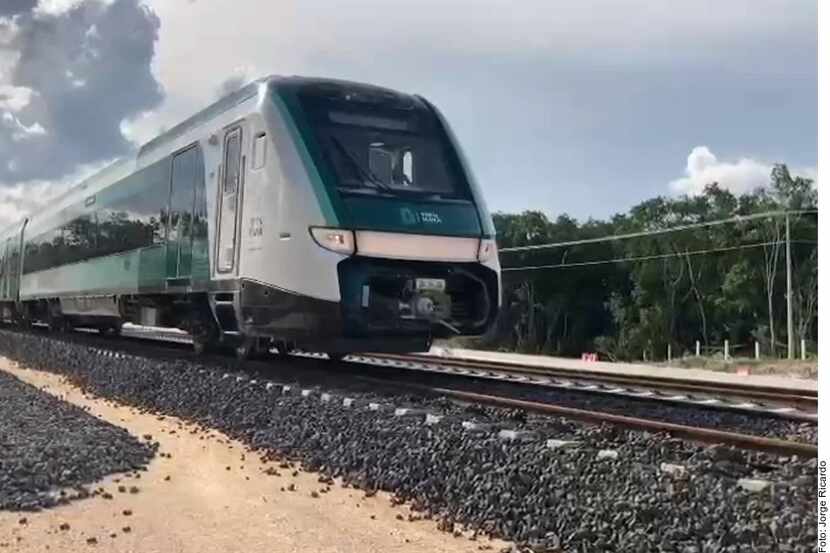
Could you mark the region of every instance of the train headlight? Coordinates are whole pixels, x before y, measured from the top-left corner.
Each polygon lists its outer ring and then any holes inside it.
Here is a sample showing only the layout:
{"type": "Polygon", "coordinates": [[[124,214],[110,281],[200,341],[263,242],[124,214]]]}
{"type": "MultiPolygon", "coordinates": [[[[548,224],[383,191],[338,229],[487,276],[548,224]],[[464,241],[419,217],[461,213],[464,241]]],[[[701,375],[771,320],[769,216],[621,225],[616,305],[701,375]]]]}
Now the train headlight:
{"type": "Polygon", "coordinates": [[[480,262],[487,262],[495,256],[497,250],[496,241],[491,239],[481,239],[479,245],[478,258],[480,262]]]}
{"type": "Polygon", "coordinates": [[[317,227],[311,227],[310,231],[313,238],[318,245],[326,249],[339,253],[350,255],[355,253],[355,239],[353,231],[333,228],[317,227]]]}

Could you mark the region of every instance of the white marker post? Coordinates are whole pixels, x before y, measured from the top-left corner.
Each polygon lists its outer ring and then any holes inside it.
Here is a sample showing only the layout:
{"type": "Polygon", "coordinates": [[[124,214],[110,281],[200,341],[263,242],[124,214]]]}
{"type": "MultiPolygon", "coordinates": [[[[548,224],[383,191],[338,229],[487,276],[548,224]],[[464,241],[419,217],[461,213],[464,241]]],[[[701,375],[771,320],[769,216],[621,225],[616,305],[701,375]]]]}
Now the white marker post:
{"type": "Polygon", "coordinates": [[[667,361],[670,362],[671,362],[672,358],[672,351],[671,344],[668,344],[667,347],[667,361]]]}
{"type": "Polygon", "coordinates": [[[760,344],[757,340],[755,343],[755,359],[758,360],[760,359],[760,344]]]}
{"type": "Polygon", "coordinates": [[[727,361],[729,360],[729,340],[725,340],[724,343],[724,360],[727,361]]]}
{"type": "Polygon", "coordinates": [[[806,343],[806,339],[801,338],[801,358],[803,361],[807,359],[806,343]]]}

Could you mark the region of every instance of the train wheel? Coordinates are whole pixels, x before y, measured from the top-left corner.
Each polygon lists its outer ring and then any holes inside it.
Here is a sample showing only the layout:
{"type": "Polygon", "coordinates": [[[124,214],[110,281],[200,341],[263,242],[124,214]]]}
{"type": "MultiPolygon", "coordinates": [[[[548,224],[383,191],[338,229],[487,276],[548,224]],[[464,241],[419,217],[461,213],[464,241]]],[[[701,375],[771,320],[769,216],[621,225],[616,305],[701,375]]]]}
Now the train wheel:
{"type": "Polygon", "coordinates": [[[235,348],[235,355],[237,359],[242,361],[250,359],[254,355],[256,347],[256,340],[251,337],[245,337],[235,348]]]}
{"type": "Polygon", "coordinates": [[[238,359],[243,361],[246,360],[260,358],[264,357],[269,352],[269,341],[265,339],[257,337],[245,336],[235,348],[235,354],[238,359]]]}
{"type": "Polygon", "coordinates": [[[202,338],[198,336],[193,336],[193,347],[195,355],[203,355],[208,352],[212,343],[208,340],[202,338]]]}
{"type": "Polygon", "coordinates": [[[123,323],[119,322],[110,327],[110,331],[111,335],[116,336],[121,336],[122,334],[122,329],[123,323]]]}
{"type": "Polygon", "coordinates": [[[195,355],[204,355],[213,349],[216,345],[216,337],[215,332],[207,331],[198,331],[193,334],[192,339],[193,347],[195,355]]]}
{"type": "Polygon", "coordinates": [[[293,349],[287,342],[283,341],[278,341],[275,343],[275,347],[279,355],[283,357],[287,356],[293,349]]]}
{"type": "Polygon", "coordinates": [[[30,330],[32,325],[30,320],[24,317],[21,317],[17,319],[16,324],[21,330],[26,331],[30,330]]]}
{"type": "Polygon", "coordinates": [[[214,349],[218,343],[218,331],[214,322],[206,317],[204,318],[198,318],[192,323],[191,334],[194,352],[198,355],[203,355],[214,349]]]}
{"type": "Polygon", "coordinates": [[[49,332],[54,333],[62,332],[64,328],[65,323],[63,317],[54,316],[50,316],[48,322],[48,328],[49,332]]]}
{"type": "Polygon", "coordinates": [[[224,348],[220,348],[221,343],[220,330],[217,321],[214,316],[209,305],[207,296],[196,296],[192,298],[192,303],[189,318],[189,330],[192,340],[195,355],[203,355],[210,352],[214,352],[224,348]]]}
{"type": "Polygon", "coordinates": [[[116,323],[116,324],[104,326],[99,328],[99,331],[102,335],[116,337],[120,336],[122,332],[122,323],[116,323]]]}

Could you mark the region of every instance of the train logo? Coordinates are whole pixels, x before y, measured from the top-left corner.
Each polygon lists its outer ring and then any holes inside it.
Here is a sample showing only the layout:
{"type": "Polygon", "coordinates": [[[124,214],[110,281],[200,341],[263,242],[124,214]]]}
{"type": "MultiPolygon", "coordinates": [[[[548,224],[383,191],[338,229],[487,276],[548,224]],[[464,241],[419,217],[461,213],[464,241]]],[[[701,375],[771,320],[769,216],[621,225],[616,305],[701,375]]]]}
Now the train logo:
{"type": "Polygon", "coordinates": [[[263,234],[263,221],[261,217],[253,217],[250,219],[249,232],[249,237],[261,237],[263,234]]]}
{"type": "Polygon", "coordinates": [[[402,223],[406,225],[415,225],[423,223],[440,224],[443,222],[438,213],[422,211],[418,212],[405,207],[400,209],[402,223]]]}
{"type": "Polygon", "coordinates": [[[442,221],[439,215],[433,212],[420,212],[420,216],[421,220],[425,223],[437,224],[441,224],[442,221]]]}
{"type": "Polygon", "coordinates": [[[404,207],[400,209],[402,223],[406,225],[414,225],[418,223],[418,218],[416,212],[409,208],[404,207]]]}

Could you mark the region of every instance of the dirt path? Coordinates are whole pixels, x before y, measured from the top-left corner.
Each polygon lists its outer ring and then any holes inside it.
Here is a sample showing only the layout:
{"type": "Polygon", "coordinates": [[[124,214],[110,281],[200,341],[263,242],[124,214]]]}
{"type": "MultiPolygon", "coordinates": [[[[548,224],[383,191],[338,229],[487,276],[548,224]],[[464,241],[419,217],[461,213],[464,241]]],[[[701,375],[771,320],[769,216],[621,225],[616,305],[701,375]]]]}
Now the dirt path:
{"type": "Polygon", "coordinates": [[[361,491],[318,482],[319,475],[280,467],[280,463],[265,463],[239,443],[216,432],[206,433],[178,419],[147,414],[103,400],[90,398],[54,374],[22,369],[0,357],[0,368],[27,382],[78,405],[109,422],[122,427],[138,437],[149,436],[160,444],[159,453],[146,472],[112,477],[99,484],[108,493],[39,513],[0,512],[0,553],[7,551],[94,551],[150,553],[301,552],[453,552],[498,550],[506,544],[485,539],[474,541],[438,531],[433,520],[408,521],[410,511],[404,507],[391,507],[388,495],[381,493],[367,499],[361,491]],[[269,469],[280,476],[264,474],[269,469]]]}

